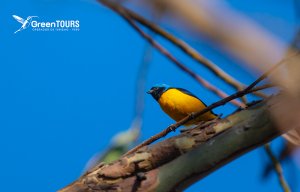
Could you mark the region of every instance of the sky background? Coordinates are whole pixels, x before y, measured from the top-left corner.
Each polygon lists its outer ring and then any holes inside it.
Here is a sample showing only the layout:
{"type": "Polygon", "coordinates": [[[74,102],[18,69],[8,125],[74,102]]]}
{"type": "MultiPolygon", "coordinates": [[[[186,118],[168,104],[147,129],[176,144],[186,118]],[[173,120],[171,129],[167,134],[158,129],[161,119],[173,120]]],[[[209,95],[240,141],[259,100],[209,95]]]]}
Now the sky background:
{"type": "MultiPolygon", "coordinates": [[[[40,0],[1,0],[0,5],[0,121],[0,190],[8,192],[50,192],[58,190],[78,178],[88,160],[96,153],[106,148],[114,135],[120,131],[126,130],[130,125],[133,117],[135,98],[135,88],[138,69],[142,58],[146,43],[130,26],[114,13],[94,1],[40,0]],[[12,18],[14,14],[25,18],[31,15],[39,16],[40,20],[73,19],[80,21],[80,32],[34,32],[29,28],[14,35],[20,24],[12,18]]],[[[239,158],[215,172],[191,187],[187,191],[255,191],[281,191],[276,175],[272,174],[267,180],[262,180],[262,171],[268,159],[262,149],[257,149],[239,158]]],[[[258,22],[286,43],[290,42],[297,26],[292,1],[279,0],[245,1],[231,0],[229,4],[258,22]]],[[[147,88],[156,83],[166,83],[174,86],[186,88],[209,104],[220,99],[203,88],[187,75],[183,73],[159,53],[154,50],[153,59],[148,72],[147,88]]],[[[210,59],[248,85],[258,74],[243,69],[231,58],[225,57],[207,42],[202,41],[184,33],[173,31],[210,59]]],[[[141,139],[143,140],[160,131],[173,122],[168,116],[163,113],[153,98],[146,94],[144,120],[141,139]]],[[[175,48],[161,39],[158,39],[171,51],[190,67],[202,76],[229,93],[233,93],[232,89],[223,84],[204,68],[198,65],[175,48]]],[[[284,164],[285,172],[294,191],[300,191],[300,185],[295,182],[300,180],[299,168],[291,164],[284,164]]],[[[215,109],[216,113],[230,114],[235,109],[231,104],[215,109]]],[[[272,146],[274,150],[279,150],[282,139],[277,139],[272,146]]]]}

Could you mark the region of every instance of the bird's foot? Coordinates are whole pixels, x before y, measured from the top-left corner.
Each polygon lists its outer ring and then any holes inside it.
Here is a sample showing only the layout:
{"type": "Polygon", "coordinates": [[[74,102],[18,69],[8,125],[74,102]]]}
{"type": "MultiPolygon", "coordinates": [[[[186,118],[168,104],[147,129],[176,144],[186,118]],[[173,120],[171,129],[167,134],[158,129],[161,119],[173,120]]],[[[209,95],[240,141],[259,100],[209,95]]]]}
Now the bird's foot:
{"type": "Polygon", "coordinates": [[[191,112],[193,113],[189,113],[191,114],[189,115],[191,119],[195,119],[195,112],[191,112]]]}
{"type": "Polygon", "coordinates": [[[169,129],[174,132],[176,131],[176,126],[173,124],[169,126],[169,129]]]}

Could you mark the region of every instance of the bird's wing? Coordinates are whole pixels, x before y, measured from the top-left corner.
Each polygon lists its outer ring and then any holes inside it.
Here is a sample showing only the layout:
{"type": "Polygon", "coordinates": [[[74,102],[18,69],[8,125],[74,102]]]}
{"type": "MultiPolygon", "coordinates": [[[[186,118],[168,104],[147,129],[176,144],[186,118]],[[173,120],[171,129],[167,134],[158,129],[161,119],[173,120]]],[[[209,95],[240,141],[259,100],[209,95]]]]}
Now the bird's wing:
{"type": "MultiPolygon", "coordinates": [[[[200,99],[199,98],[189,91],[185,89],[181,88],[173,88],[176,89],[186,94],[198,99],[199,101],[200,99]]],[[[171,89],[171,88],[170,87],[170,89],[171,89]]]]}
{"type": "MultiPolygon", "coordinates": [[[[174,88],[177,89],[182,92],[195,98],[201,101],[206,108],[208,106],[200,99],[192,93],[189,91],[185,89],[181,88],[174,88]]],[[[213,115],[217,116],[219,115],[215,114],[212,110],[210,111],[213,115]]]]}
{"type": "Polygon", "coordinates": [[[22,24],[26,21],[22,18],[16,15],[12,15],[14,19],[15,19],[22,24]]]}

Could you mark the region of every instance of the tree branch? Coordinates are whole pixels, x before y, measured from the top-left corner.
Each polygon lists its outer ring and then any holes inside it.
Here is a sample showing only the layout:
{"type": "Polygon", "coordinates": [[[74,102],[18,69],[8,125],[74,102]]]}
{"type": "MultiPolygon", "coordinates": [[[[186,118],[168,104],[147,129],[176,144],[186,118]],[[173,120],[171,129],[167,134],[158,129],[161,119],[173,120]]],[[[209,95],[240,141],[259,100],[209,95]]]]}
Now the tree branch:
{"type": "Polygon", "coordinates": [[[257,103],[248,109],[237,112],[224,119],[219,120],[210,124],[200,125],[194,129],[188,130],[180,134],[150,146],[140,149],[135,153],[124,156],[117,161],[109,164],[100,164],[93,170],[83,176],[76,181],[58,192],[88,192],[111,191],[120,191],[127,192],[138,191],[161,191],[165,192],[172,191],[181,191],[200,179],[211,173],[215,170],[253,149],[268,142],[281,134],[274,125],[270,115],[273,105],[271,101],[257,103]]]}
{"type": "MultiPolygon", "coordinates": [[[[112,9],[117,12],[121,10],[124,12],[134,20],[138,22],[144,26],[148,28],[157,34],[169,41],[197,62],[205,67],[222,80],[235,89],[239,91],[243,89],[245,85],[226,72],[220,68],[214,63],[202,55],[196,50],[188,44],[181,39],[180,39],[176,37],[172,34],[157,25],[129,9],[117,3],[115,3],[108,1],[98,0],[102,3],[106,3],[104,4],[112,9]]],[[[260,97],[265,98],[268,96],[262,93],[258,92],[254,94],[260,97]]]]}
{"type": "MultiPolygon", "coordinates": [[[[201,77],[183,64],[179,61],[166,49],[156,41],[150,36],[143,31],[130,17],[121,7],[122,6],[114,6],[114,4],[109,1],[105,0],[97,0],[99,1],[114,11],[118,14],[131,26],[144,38],[155,48],[175,64],[176,66],[189,75],[199,83],[207,89],[211,91],[217,95],[222,98],[226,98],[228,95],[224,92],[219,89],[206,80],[201,77]]],[[[229,101],[238,107],[245,107],[245,105],[237,100],[236,100],[229,101]]]]}
{"type": "Polygon", "coordinates": [[[278,159],[276,158],[271,149],[270,144],[265,144],[265,146],[264,147],[266,152],[270,158],[272,162],[274,169],[276,172],[277,173],[280,185],[281,185],[284,192],[289,192],[291,191],[289,186],[284,177],[282,168],[280,163],[278,159]]]}
{"type": "Polygon", "coordinates": [[[266,78],[275,70],[280,66],[285,63],[288,59],[292,59],[294,57],[298,55],[298,53],[284,59],[275,65],[270,69],[263,74],[257,79],[242,91],[239,91],[223,99],[212,104],[201,111],[194,113],[196,114],[191,114],[179,121],[175,124],[171,125],[161,132],[151,137],[126,153],[125,155],[128,154],[132,153],[136,151],[140,148],[150,144],[159,139],[165,136],[172,131],[173,131],[182,125],[183,125],[189,121],[217,107],[223,105],[228,102],[236,98],[238,98],[255,91],[258,91],[266,88],[265,86],[257,87],[255,88],[256,85],[266,78]]]}

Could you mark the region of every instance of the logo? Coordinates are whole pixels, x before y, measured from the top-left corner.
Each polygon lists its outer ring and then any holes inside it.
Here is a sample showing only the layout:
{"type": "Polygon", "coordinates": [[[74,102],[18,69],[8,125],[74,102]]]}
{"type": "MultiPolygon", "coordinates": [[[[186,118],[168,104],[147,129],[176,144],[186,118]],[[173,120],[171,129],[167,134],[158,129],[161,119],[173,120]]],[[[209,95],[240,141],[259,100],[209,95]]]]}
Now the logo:
{"type": "Polygon", "coordinates": [[[22,24],[21,29],[20,27],[17,31],[13,32],[16,34],[16,33],[21,31],[27,28],[31,25],[32,19],[33,18],[38,16],[28,16],[26,20],[25,20],[22,18],[16,15],[12,15],[14,19],[18,21],[18,22],[22,24]]]}
{"type": "Polygon", "coordinates": [[[26,19],[26,20],[16,15],[12,15],[13,18],[17,21],[23,25],[18,29],[18,30],[14,32],[15,34],[28,28],[32,28],[32,31],[79,31],[80,29],[80,24],[79,20],[65,20],[45,21],[40,21],[36,18],[40,18],[37,16],[28,16],[26,19]]]}

